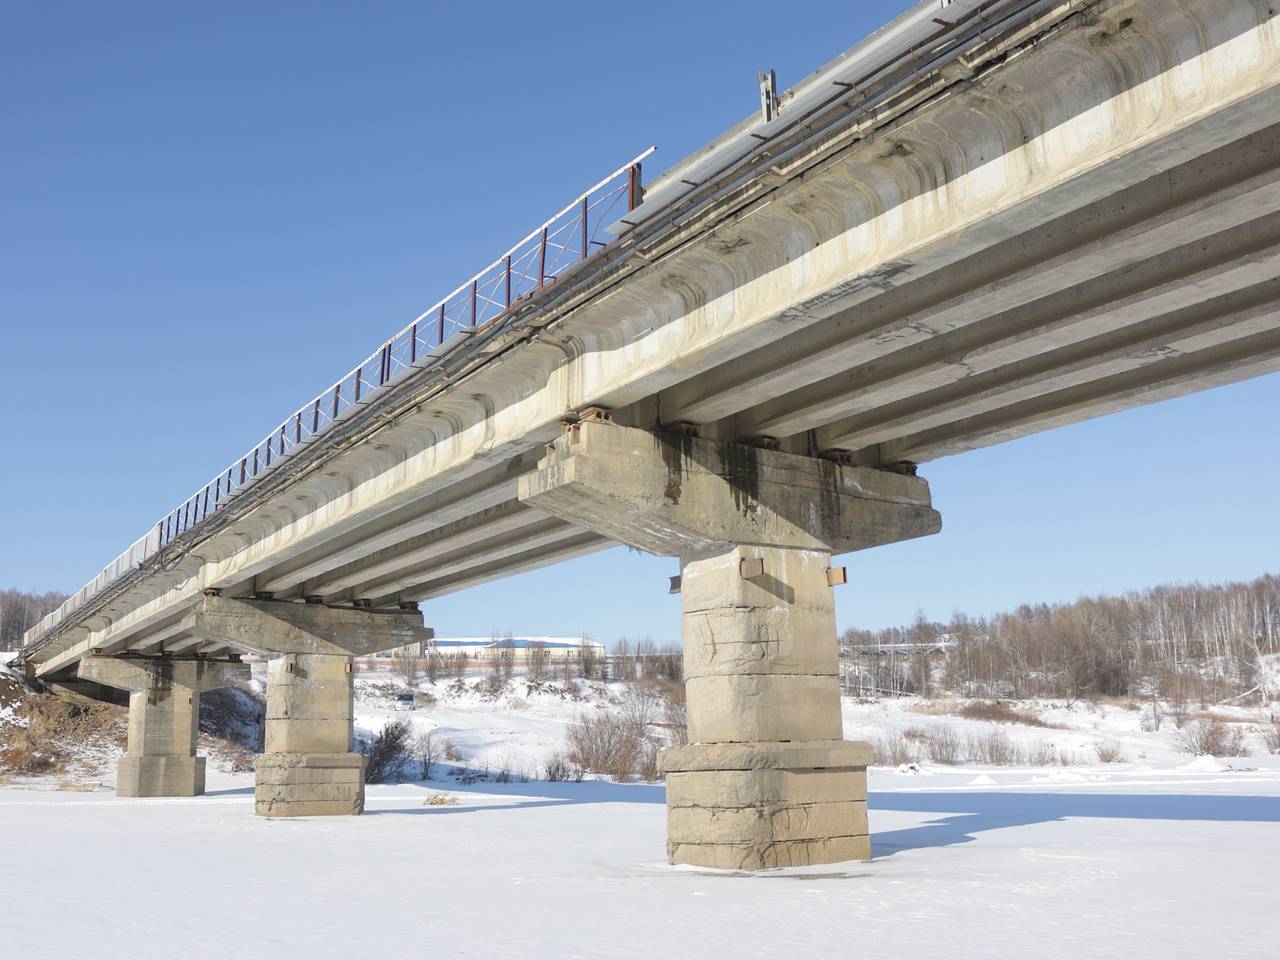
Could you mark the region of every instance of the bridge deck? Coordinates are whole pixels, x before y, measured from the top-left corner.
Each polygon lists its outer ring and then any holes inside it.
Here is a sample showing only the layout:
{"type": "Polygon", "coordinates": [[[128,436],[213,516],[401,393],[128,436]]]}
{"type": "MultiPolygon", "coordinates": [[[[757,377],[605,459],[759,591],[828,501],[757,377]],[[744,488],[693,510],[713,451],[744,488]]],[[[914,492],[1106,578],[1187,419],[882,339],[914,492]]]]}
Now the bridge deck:
{"type": "Polygon", "coordinates": [[[1275,14],[1247,0],[1071,0],[986,4],[986,27],[933,60],[876,75],[872,110],[855,90],[788,119],[786,95],[776,141],[710,172],[542,297],[474,333],[431,374],[413,370],[208,517],[33,631],[23,657],[43,676],[65,671],[89,651],[218,651],[182,633],[180,619],[205,590],[393,606],[610,546],[609,540],[522,506],[514,493],[568,413],[602,405],[628,425],[695,423],[704,435],[844,458],[859,464],[922,462],[1155,400],[1280,370],[1280,38],[1275,14]]]}

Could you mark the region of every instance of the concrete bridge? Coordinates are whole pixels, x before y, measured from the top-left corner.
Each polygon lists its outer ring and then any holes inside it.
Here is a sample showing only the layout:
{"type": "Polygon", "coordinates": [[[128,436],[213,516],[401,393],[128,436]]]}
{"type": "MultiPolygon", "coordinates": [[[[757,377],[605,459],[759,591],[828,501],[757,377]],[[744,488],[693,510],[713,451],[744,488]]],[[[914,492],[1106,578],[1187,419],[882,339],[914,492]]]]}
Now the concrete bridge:
{"type": "Polygon", "coordinates": [[[30,675],[131,691],[130,748],[118,783],[121,794],[198,793],[202,784],[191,719],[200,690],[234,678],[239,651],[269,654],[267,751],[257,764],[259,814],[359,813],[362,763],[352,749],[349,656],[424,638],[418,604],[454,590],[622,543],[681,559],[690,746],[665,752],[671,860],[713,866],[760,867],[868,857],[864,745],[843,741],[836,678],[832,555],[938,532],[941,524],[917,465],[1003,440],[1280,369],[1280,33],[1275,5],[1261,0],[928,0],[779,97],[762,82],[761,111],[643,188],[636,164],[609,178],[378,349],[357,370],[307,404],[161,522],[28,636],[21,660],[30,675]]]}

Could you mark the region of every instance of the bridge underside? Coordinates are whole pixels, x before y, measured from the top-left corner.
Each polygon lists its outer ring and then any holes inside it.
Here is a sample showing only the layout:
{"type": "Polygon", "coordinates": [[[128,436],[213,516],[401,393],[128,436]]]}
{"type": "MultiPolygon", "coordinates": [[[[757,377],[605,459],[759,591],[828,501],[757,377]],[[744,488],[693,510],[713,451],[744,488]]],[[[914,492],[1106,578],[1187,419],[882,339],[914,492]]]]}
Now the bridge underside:
{"type": "MultiPolygon", "coordinates": [[[[557,295],[560,299],[482,334],[450,376],[370,409],[348,436],[301,467],[268,475],[260,488],[170,544],[157,561],[125,577],[44,634],[24,657],[33,674],[71,676],[86,655],[217,656],[238,649],[225,635],[192,629],[191,613],[206,595],[389,610],[624,542],[654,550],[654,518],[638,507],[625,517],[579,510],[562,497],[522,497],[569,425],[603,407],[615,427],[732,445],[744,463],[767,452],[883,473],[1119,410],[1280,370],[1280,37],[1274,12],[1248,0],[1064,2],[1031,24],[986,37],[955,65],[922,76],[870,116],[836,111],[744,185],[717,190],[656,226],[642,226],[557,295]]],[[[775,551],[765,561],[811,575],[790,544],[725,536],[721,551],[663,550],[700,565],[751,545],[775,551]]],[[[672,771],[715,792],[742,755],[731,750],[672,771]]],[[[827,553],[889,541],[869,535],[823,541],[827,553]]],[[[771,760],[779,777],[816,759],[771,760]]],[[[733,743],[743,739],[729,724],[710,740],[733,743]]],[[[695,812],[680,814],[681,830],[700,830],[695,812]]],[[[700,582],[736,589],[720,570],[700,582]]],[[[792,729],[751,742],[804,739],[792,729]]]]}

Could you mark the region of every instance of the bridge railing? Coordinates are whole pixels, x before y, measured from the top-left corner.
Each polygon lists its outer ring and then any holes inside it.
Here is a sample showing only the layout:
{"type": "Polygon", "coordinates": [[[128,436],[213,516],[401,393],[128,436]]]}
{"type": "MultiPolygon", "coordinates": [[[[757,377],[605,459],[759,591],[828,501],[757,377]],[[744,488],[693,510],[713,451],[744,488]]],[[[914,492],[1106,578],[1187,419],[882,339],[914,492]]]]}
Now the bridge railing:
{"type": "Polygon", "coordinates": [[[65,603],[25,633],[24,644],[31,643],[112,582],[141,564],[177,537],[199,525],[252,483],[279,466],[295,449],[322,434],[412,370],[435,365],[460,345],[469,334],[500,323],[517,307],[606,247],[613,239],[605,227],[641,203],[641,162],[654,151],[650,148],[588,189],[484,268],[419,315],[336,382],[290,415],[253,447],[171,511],[65,603]]]}

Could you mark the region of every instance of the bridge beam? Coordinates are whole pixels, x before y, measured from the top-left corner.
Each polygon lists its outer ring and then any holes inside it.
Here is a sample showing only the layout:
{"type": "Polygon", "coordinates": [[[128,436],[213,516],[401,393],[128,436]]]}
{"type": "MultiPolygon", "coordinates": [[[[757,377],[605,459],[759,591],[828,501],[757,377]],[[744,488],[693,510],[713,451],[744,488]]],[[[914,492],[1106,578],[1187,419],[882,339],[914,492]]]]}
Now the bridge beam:
{"type": "Polygon", "coordinates": [[[255,810],[258,815],[274,817],[334,815],[359,815],[364,809],[364,757],[353,750],[353,681],[350,658],[430,639],[434,633],[421,625],[421,615],[415,611],[384,611],[209,596],[184,624],[194,637],[272,656],[268,664],[265,752],[255,759],[255,810]]]}
{"type": "Polygon", "coordinates": [[[671,862],[723,868],[755,869],[869,858],[865,768],[871,753],[866,744],[843,741],[837,673],[837,644],[830,570],[831,554],[935,533],[941,528],[925,480],[774,451],[598,422],[583,422],[556,441],[536,473],[521,479],[520,496],[529,505],[655,554],[680,557],[689,745],[665,750],[660,760],[667,779],[668,855],[671,862]]]}
{"type": "Polygon", "coordinates": [[[196,755],[200,693],[250,679],[248,665],[237,663],[163,659],[116,659],[108,657],[88,657],[78,662],[78,678],[129,692],[128,750],[117,766],[117,796],[127,797],[199,796],[205,790],[205,758],[196,755]]]}

